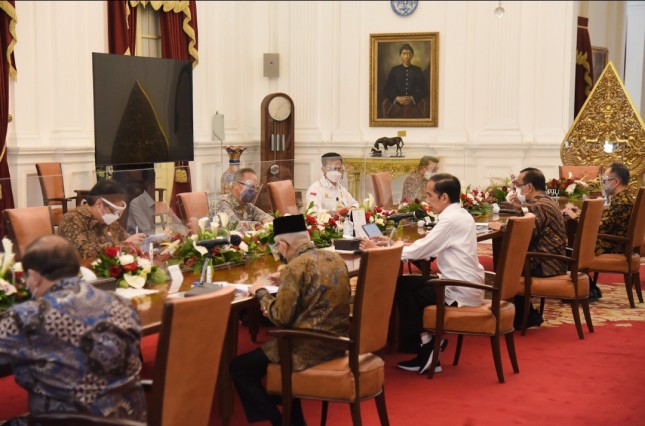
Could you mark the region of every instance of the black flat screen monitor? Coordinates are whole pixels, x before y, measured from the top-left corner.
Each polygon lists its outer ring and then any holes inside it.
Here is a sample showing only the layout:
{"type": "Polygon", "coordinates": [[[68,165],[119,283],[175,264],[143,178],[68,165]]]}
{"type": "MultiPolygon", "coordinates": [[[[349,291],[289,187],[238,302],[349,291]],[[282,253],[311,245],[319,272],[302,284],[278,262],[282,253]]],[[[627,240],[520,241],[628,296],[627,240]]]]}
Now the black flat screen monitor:
{"type": "Polygon", "coordinates": [[[193,121],[192,65],[191,61],[93,53],[93,80],[95,147],[95,162],[97,166],[185,161],[194,161],[193,121]]]}

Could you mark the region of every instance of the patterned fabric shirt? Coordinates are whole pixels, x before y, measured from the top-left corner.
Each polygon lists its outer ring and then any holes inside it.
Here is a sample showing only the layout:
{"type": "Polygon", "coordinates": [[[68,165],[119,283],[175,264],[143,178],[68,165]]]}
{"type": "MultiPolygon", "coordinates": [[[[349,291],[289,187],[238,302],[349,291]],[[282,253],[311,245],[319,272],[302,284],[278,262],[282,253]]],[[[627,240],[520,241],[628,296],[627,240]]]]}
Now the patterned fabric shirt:
{"type": "MultiPolygon", "coordinates": [[[[277,295],[271,295],[265,290],[260,289],[256,294],[263,312],[274,324],[283,327],[321,331],[347,337],[349,331],[350,297],[350,287],[347,267],[339,255],[330,251],[318,250],[310,243],[299,247],[295,256],[280,273],[280,286],[277,295]]],[[[293,367],[295,371],[302,370],[325,361],[343,356],[346,349],[345,345],[307,339],[299,342],[295,341],[293,347],[293,367]]],[[[272,340],[264,344],[262,348],[271,362],[278,363],[279,357],[276,340],[272,340]]]]}
{"type": "MultiPolygon", "coordinates": [[[[529,212],[535,214],[536,220],[528,250],[533,252],[546,253],[566,256],[566,251],[567,237],[564,219],[558,203],[547,196],[539,195],[526,205],[529,212]]],[[[542,276],[546,277],[565,274],[567,270],[567,263],[557,259],[531,257],[530,264],[532,270],[541,265],[542,271],[542,276]]]]}
{"type": "Polygon", "coordinates": [[[224,213],[229,216],[230,221],[238,221],[237,230],[242,231],[254,231],[256,224],[262,224],[266,219],[270,219],[271,216],[253,204],[247,204],[243,205],[237,201],[231,193],[220,195],[210,206],[208,215],[211,222],[218,213],[224,213]]]}
{"type": "MultiPolygon", "coordinates": [[[[611,201],[609,207],[603,213],[599,229],[599,233],[623,237],[626,235],[634,203],[633,197],[629,193],[629,191],[625,190],[611,197],[611,201]]],[[[624,243],[616,241],[604,240],[599,238],[597,241],[595,251],[597,255],[608,253],[623,253],[624,249],[624,243]]]]}
{"type": "Polygon", "coordinates": [[[144,421],[146,417],[146,403],[144,394],[138,380],[141,367],[140,350],[140,321],[137,313],[128,300],[97,289],[73,277],[59,280],[39,299],[21,303],[0,315],[0,363],[12,365],[16,382],[29,392],[29,410],[33,415],[57,411],[89,413],[97,416],[124,418],[144,421]]]}
{"type": "Polygon", "coordinates": [[[406,202],[404,201],[411,202],[417,199],[422,201],[426,199],[425,192],[428,181],[423,176],[416,172],[409,174],[405,181],[404,181],[401,199],[401,203],[406,202]]]}
{"type": "Polygon", "coordinates": [[[112,243],[117,244],[127,239],[129,235],[117,221],[108,226],[105,223],[94,218],[87,205],[83,204],[76,209],[68,212],[63,216],[59,228],[59,235],[65,237],[71,241],[82,259],[93,259],[98,257],[98,254],[102,247],[108,243],[112,243]]]}

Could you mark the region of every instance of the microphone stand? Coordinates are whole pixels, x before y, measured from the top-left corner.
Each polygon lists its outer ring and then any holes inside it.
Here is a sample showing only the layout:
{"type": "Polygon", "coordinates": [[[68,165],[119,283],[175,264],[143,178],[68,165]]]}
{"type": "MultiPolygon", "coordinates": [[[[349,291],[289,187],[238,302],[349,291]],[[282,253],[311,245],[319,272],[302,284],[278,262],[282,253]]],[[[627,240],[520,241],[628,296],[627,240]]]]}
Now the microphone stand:
{"type": "Polygon", "coordinates": [[[208,268],[211,262],[212,256],[211,252],[209,251],[204,257],[204,262],[199,282],[194,283],[195,285],[196,286],[203,287],[205,283],[205,279],[208,268]]]}

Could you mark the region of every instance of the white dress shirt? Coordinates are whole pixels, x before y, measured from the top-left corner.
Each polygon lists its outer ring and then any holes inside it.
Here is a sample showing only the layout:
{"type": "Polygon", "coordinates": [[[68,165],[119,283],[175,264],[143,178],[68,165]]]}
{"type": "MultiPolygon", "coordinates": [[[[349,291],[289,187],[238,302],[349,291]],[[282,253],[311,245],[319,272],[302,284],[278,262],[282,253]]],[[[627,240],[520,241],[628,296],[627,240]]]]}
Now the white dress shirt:
{"type": "MultiPolygon", "coordinates": [[[[484,269],[479,263],[477,253],[477,246],[476,225],[471,215],[456,202],[445,208],[443,212],[438,215],[438,222],[426,236],[403,248],[402,260],[415,260],[436,257],[437,265],[442,275],[442,278],[460,280],[484,285],[484,269]]],[[[445,301],[449,305],[456,301],[459,306],[477,306],[483,303],[485,291],[477,289],[464,287],[446,286],[445,301]]]]}
{"type": "Polygon", "coordinates": [[[144,190],[140,195],[133,199],[130,203],[127,224],[127,229],[128,233],[133,234],[137,232],[137,226],[138,228],[138,232],[144,233],[147,235],[151,235],[155,233],[155,221],[154,217],[155,211],[155,200],[150,196],[148,192],[144,190]]]}
{"type": "Polygon", "coordinates": [[[313,200],[315,209],[332,211],[336,211],[345,207],[350,208],[355,208],[359,206],[358,202],[351,195],[340,183],[334,185],[323,176],[322,178],[312,184],[307,191],[306,200],[306,208],[313,200]]]}

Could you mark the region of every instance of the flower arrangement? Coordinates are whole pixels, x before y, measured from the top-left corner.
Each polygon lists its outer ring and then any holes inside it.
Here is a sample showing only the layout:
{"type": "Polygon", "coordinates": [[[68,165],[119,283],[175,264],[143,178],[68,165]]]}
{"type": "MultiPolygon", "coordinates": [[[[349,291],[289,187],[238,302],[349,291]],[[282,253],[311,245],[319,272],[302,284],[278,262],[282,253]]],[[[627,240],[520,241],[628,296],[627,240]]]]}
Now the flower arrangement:
{"type": "Polygon", "coordinates": [[[435,222],[436,218],[435,214],[431,211],[429,206],[427,202],[415,199],[410,202],[404,202],[400,204],[397,209],[397,213],[410,213],[415,212],[418,219],[422,219],[429,216],[431,222],[435,222]],[[422,211],[423,215],[419,215],[422,211]]]}
{"type": "Polygon", "coordinates": [[[152,261],[144,256],[139,249],[129,246],[125,246],[108,245],[102,249],[97,258],[91,265],[94,272],[100,277],[113,278],[117,279],[117,286],[125,288],[131,287],[136,288],[142,288],[147,282],[156,283],[162,283],[168,280],[167,274],[160,268],[152,263],[152,261]]]}
{"type": "Polygon", "coordinates": [[[511,184],[511,177],[505,177],[503,178],[499,177],[493,177],[489,179],[489,186],[484,190],[489,194],[491,203],[501,203],[506,202],[506,198],[512,187],[511,184]]]}
{"type": "Polygon", "coordinates": [[[332,246],[332,240],[342,238],[343,234],[342,222],[340,220],[341,216],[344,219],[348,213],[348,210],[344,212],[339,212],[333,217],[326,210],[316,210],[312,201],[306,210],[305,217],[306,225],[311,239],[317,248],[322,248],[332,246]]]}
{"type": "Polygon", "coordinates": [[[578,180],[573,180],[571,173],[568,178],[553,179],[547,182],[546,189],[547,195],[552,196],[565,196],[570,199],[580,199],[588,197],[593,192],[599,190],[598,179],[587,181],[583,178],[578,180]]]}
{"type": "Polygon", "coordinates": [[[22,266],[20,262],[14,263],[15,255],[13,252],[13,244],[6,236],[2,241],[4,252],[0,254],[0,312],[9,308],[14,304],[28,299],[30,294],[24,283],[21,282],[22,272],[22,266]]]}
{"type": "Polygon", "coordinates": [[[485,191],[481,191],[475,188],[471,190],[469,185],[465,191],[460,195],[462,207],[468,211],[472,216],[477,216],[489,214],[493,209],[491,202],[491,197],[489,193],[485,191]]]}

